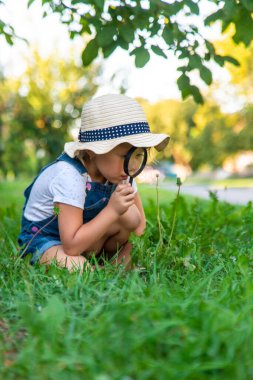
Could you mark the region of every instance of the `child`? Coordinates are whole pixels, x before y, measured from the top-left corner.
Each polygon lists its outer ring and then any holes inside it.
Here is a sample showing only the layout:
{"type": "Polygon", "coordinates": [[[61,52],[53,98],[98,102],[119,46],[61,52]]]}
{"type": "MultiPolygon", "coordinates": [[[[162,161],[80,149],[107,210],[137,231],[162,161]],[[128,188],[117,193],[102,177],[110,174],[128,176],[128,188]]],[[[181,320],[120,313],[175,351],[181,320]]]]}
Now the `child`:
{"type": "Polygon", "coordinates": [[[109,255],[113,255],[121,248],[118,259],[113,263],[121,262],[126,266],[130,264],[131,258],[130,254],[131,246],[128,240],[131,231],[139,236],[145,231],[145,217],[141,201],[134,181],[132,186],[125,182],[129,179],[123,169],[124,158],[131,147],[155,147],[159,152],[169,143],[169,136],[164,134],[151,134],[143,110],[135,100],[123,95],[105,95],[91,100],[84,106],[81,117],[81,127],[79,133],[79,141],[66,143],[62,154],[52,163],[43,168],[33,182],[25,191],[26,202],[23,208],[22,227],[18,242],[21,249],[21,254],[24,258],[28,253],[32,254],[31,265],[38,261],[43,264],[50,264],[54,259],[59,266],[71,269],[89,267],[87,259],[91,253],[99,254],[102,250],[109,255]]]}

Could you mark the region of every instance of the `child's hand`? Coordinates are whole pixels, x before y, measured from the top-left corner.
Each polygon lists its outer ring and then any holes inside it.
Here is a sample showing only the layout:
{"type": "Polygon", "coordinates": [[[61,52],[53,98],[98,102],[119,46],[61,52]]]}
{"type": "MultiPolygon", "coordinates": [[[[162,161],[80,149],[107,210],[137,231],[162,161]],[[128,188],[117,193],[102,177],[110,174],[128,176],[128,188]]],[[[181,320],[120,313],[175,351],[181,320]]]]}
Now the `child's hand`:
{"type": "Polygon", "coordinates": [[[134,204],[134,200],[135,196],[133,187],[128,183],[129,184],[119,184],[116,188],[111,197],[107,206],[108,207],[112,209],[119,216],[125,213],[128,209],[128,208],[134,204]]]}

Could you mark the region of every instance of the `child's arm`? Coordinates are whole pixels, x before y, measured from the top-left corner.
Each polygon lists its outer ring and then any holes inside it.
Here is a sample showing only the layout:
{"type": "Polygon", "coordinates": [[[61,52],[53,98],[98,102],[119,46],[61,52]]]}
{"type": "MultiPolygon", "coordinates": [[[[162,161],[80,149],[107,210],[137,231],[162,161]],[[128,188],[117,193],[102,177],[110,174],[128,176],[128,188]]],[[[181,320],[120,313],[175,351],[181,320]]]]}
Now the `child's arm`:
{"type": "Polygon", "coordinates": [[[141,236],[144,232],[146,227],[146,222],[145,213],[143,208],[141,199],[138,193],[135,194],[135,199],[134,203],[138,209],[140,213],[141,218],[141,222],[135,231],[134,231],[137,236],[141,236]]]}
{"type": "Polygon", "coordinates": [[[93,219],[83,225],[83,209],[65,204],[59,202],[59,208],[60,210],[58,218],[60,236],[63,247],[65,253],[71,256],[76,256],[90,249],[90,247],[95,246],[98,241],[105,235],[113,223],[117,222],[118,218],[132,205],[134,204],[134,196],[132,187],[129,185],[119,185],[113,193],[107,206],[93,219]]]}

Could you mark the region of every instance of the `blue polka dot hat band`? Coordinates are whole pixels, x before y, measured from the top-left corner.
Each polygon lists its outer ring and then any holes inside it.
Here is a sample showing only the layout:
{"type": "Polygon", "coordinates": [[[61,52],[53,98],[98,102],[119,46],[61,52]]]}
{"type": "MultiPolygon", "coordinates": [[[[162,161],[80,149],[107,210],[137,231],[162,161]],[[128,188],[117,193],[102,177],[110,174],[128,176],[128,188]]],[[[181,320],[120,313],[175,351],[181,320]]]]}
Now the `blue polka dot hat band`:
{"type": "Polygon", "coordinates": [[[145,133],[150,133],[150,131],[149,126],[147,122],[140,122],[136,123],[133,123],[104,128],[102,129],[93,130],[89,131],[81,131],[80,129],[79,136],[79,141],[82,142],[87,142],[100,141],[114,139],[126,136],[145,133]]]}

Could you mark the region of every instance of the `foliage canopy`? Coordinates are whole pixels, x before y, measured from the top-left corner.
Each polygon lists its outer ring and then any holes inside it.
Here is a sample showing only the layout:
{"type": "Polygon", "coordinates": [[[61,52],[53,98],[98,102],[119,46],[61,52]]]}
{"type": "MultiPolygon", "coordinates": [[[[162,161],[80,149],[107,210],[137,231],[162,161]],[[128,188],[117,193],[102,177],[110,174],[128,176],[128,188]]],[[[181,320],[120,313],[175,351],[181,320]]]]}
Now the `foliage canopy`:
{"type": "Polygon", "coordinates": [[[0,83],[0,169],[0,174],[5,177],[10,170],[15,175],[30,174],[39,169],[50,160],[54,160],[57,154],[61,153],[63,149],[63,142],[72,139],[69,134],[79,118],[83,104],[96,92],[97,86],[94,79],[99,73],[99,68],[93,64],[90,68],[78,67],[73,60],[59,61],[58,57],[52,56],[43,60],[35,50],[25,72],[17,78],[4,78],[0,83]]]}
{"type": "MultiPolygon", "coordinates": [[[[45,17],[52,13],[58,14],[62,23],[67,26],[71,40],[77,36],[89,35],[89,39],[82,53],[83,66],[88,66],[102,51],[104,58],[109,57],[118,46],[126,50],[135,57],[135,65],[140,68],[146,65],[152,52],[167,59],[168,51],[172,51],[182,63],[178,68],[180,75],[177,81],[178,86],[184,100],[191,94],[196,102],[202,103],[203,99],[198,87],[192,84],[189,74],[194,70],[198,72],[201,79],[209,86],[212,82],[212,73],[208,66],[209,62],[213,60],[222,67],[227,61],[236,65],[240,64],[236,59],[228,55],[221,55],[217,53],[214,44],[204,36],[203,27],[219,21],[223,32],[231,25],[235,25],[233,39],[236,44],[243,43],[248,46],[253,38],[253,22],[252,18],[253,4],[252,0],[206,0],[202,2],[194,0],[177,0],[173,1],[149,0],[144,1],[138,0],[91,0],[41,0],[45,17]],[[210,10],[208,15],[203,16],[203,7],[210,10]]],[[[13,44],[14,31],[11,25],[6,24],[0,19],[0,31],[5,37],[9,44],[13,44]]],[[[28,0],[28,7],[39,0],[28,0]]],[[[0,4],[4,4],[4,0],[0,0],[0,4]]]]}

